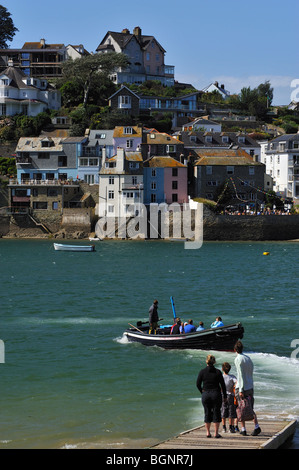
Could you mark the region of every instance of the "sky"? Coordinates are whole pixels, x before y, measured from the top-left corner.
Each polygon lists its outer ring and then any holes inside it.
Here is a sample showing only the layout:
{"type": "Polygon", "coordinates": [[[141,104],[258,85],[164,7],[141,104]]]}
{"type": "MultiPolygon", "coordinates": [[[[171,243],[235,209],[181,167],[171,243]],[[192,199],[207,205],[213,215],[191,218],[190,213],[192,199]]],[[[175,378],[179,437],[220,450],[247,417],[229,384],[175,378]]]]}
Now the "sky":
{"type": "Polygon", "coordinates": [[[288,105],[295,96],[299,101],[299,60],[299,30],[298,26],[299,4],[298,0],[226,0],[187,0],[154,0],[142,2],[135,0],[52,0],[43,3],[39,0],[0,0],[1,4],[9,11],[14,24],[19,30],[9,44],[10,48],[20,48],[26,42],[36,42],[43,38],[49,43],[82,44],[90,52],[94,52],[108,30],[120,32],[126,27],[132,32],[134,27],[139,26],[142,30],[142,34],[154,36],[166,51],[165,64],[175,66],[175,80],[191,84],[199,90],[216,81],[224,85],[231,94],[238,93],[244,87],[254,88],[268,79],[274,89],[273,105],[288,105]]]}

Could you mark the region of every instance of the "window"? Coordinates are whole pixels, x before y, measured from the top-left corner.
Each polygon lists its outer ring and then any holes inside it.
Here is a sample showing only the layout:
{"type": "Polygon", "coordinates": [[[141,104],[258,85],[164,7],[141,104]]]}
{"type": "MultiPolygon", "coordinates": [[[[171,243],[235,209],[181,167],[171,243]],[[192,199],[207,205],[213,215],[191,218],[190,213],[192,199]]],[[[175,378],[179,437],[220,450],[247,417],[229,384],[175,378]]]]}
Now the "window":
{"type": "Polygon", "coordinates": [[[156,169],[152,169],[151,171],[151,175],[152,177],[156,177],[156,169]]]}
{"type": "Polygon", "coordinates": [[[287,143],[283,142],[279,142],[279,151],[285,151],[285,144],[287,143]]]}
{"type": "Polygon", "coordinates": [[[133,134],[133,130],[132,127],[124,127],[124,134],[128,134],[126,135],[130,134],[133,134]]]}
{"type": "Polygon", "coordinates": [[[39,152],[38,155],[38,159],[49,159],[50,157],[50,153],[48,152],[39,152]]]}
{"type": "Polygon", "coordinates": [[[67,165],[67,156],[58,156],[58,167],[66,167],[67,165]]]}
{"type": "Polygon", "coordinates": [[[114,176],[109,176],[109,185],[114,185],[114,176]]]}
{"type": "Polygon", "coordinates": [[[206,175],[211,175],[212,173],[212,166],[206,166],[206,175]]]}
{"type": "Polygon", "coordinates": [[[114,205],[108,205],[108,213],[112,214],[113,212],[114,214],[114,205]]]}
{"type": "Polygon", "coordinates": [[[56,201],[52,203],[52,210],[58,210],[58,201],[57,203],[56,201]]]}
{"type": "Polygon", "coordinates": [[[102,134],[96,134],[95,137],[97,139],[105,139],[106,138],[106,134],[104,133],[100,133],[102,134]]]}
{"type": "Polygon", "coordinates": [[[173,195],[172,193],[172,202],[177,202],[178,200],[178,194],[174,193],[173,195]]]}
{"type": "Polygon", "coordinates": [[[150,61],[150,52],[147,52],[146,55],[146,60],[149,61],[150,61]]]}
{"type": "Polygon", "coordinates": [[[176,190],[177,188],[178,190],[178,181],[172,181],[172,189],[176,190]]]}
{"type": "Polygon", "coordinates": [[[47,202],[35,201],[33,203],[33,209],[38,210],[47,210],[48,207],[47,202]]]}
{"type": "Polygon", "coordinates": [[[176,145],[166,145],[166,152],[168,153],[172,153],[176,151],[176,145]]]}
{"type": "Polygon", "coordinates": [[[126,141],[126,147],[127,149],[132,148],[133,148],[133,141],[134,140],[130,139],[126,141]]]}
{"type": "Polygon", "coordinates": [[[157,194],[153,193],[151,195],[151,203],[155,203],[156,201],[156,195],[157,194]]]}
{"type": "Polygon", "coordinates": [[[123,95],[124,96],[119,96],[118,100],[118,104],[119,108],[130,108],[131,106],[131,96],[123,95]]]}
{"type": "Polygon", "coordinates": [[[129,164],[129,168],[132,169],[139,169],[139,163],[137,162],[130,162],[129,164]]]}
{"type": "Polygon", "coordinates": [[[156,190],[156,182],[151,182],[151,190],[156,190]]]}
{"type": "Polygon", "coordinates": [[[137,176],[132,176],[132,184],[135,185],[137,184],[137,176]]]}
{"type": "Polygon", "coordinates": [[[113,190],[109,190],[108,195],[108,199],[114,199],[114,191],[113,190]]]}
{"type": "Polygon", "coordinates": [[[234,166],[227,166],[227,174],[234,174],[234,166]]]}
{"type": "Polygon", "coordinates": [[[177,177],[178,175],[178,169],[177,168],[173,168],[172,171],[172,175],[173,177],[177,177]]]}
{"type": "Polygon", "coordinates": [[[255,168],[253,167],[249,167],[249,175],[254,175],[255,173],[255,168]]]}

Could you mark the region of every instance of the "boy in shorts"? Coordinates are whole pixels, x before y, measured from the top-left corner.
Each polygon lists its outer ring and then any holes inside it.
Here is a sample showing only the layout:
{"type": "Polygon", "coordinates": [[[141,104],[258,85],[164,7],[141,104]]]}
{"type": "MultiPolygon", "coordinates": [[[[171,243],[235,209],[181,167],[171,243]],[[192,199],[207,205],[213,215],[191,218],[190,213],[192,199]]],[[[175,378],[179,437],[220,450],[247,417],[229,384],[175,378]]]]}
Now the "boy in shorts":
{"type": "Polygon", "coordinates": [[[231,374],[229,374],[231,367],[228,362],[224,362],[222,366],[223,376],[226,387],[227,393],[227,403],[223,402],[221,412],[222,418],[223,432],[226,432],[226,420],[228,417],[229,423],[229,433],[235,433],[235,431],[238,431],[236,410],[235,397],[234,391],[237,380],[235,376],[231,374]],[[233,424],[235,420],[236,425],[233,424]]]}

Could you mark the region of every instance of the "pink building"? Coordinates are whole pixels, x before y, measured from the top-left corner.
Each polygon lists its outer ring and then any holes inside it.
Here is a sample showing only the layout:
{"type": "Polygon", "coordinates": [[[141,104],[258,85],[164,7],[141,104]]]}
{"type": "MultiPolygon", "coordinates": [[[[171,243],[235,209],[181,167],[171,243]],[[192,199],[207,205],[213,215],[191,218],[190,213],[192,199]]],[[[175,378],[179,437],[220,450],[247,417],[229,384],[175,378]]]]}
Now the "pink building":
{"type": "Polygon", "coordinates": [[[182,204],[188,202],[188,197],[187,190],[188,186],[187,177],[187,167],[172,157],[167,156],[153,157],[144,162],[144,204],[157,203],[164,203],[171,204],[175,202],[182,204]]]}

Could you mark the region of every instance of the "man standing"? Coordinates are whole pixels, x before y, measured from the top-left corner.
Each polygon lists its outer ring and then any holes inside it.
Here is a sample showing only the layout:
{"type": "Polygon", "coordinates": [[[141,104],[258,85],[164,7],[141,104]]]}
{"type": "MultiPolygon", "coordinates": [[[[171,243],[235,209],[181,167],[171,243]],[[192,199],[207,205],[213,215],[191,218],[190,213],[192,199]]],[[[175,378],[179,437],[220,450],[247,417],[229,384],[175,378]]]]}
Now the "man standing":
{"type": "Polygon", "coordinates": [[[153,329],[156,335],[156,330],[158,327],[159,316],[158,315],[158,300],[154,300],[153,304],[152,305],[149,310],[149,326],[150,324],[149,330],[149,334],[153,333],[152,332],[153,329]]]}
{"type": "MultiPolygon", "coordinates": [[[[241,341],[237,341],[234,350],[237,355],[234,362],[236,367],[237,375],[237,381],[236,390],[237,400],[243,399],[250,396],[252,407],[252,409],[254,404],[253,387],[253,364],[251,358],[243,353],[243,345],[241,341]]],[[[257,418],[254,412],[254,422],[255,428],[251,435],[256,436],[261,432],[261,428],[259,426],[257,418]]],[[[245,436],[246,434],[245,421],[241,421],[241,434],[245,436]]]]}

